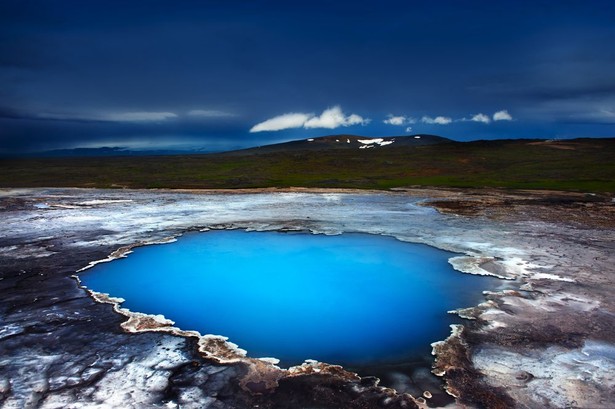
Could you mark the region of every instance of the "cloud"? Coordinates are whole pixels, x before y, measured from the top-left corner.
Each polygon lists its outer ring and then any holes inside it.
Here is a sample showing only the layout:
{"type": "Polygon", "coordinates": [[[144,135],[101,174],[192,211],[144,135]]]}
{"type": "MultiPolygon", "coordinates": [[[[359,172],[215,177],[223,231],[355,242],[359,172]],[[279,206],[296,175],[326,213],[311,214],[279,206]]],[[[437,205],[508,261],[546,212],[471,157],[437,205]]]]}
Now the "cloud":
{"type": "Polygon", "coordinates": [[[416,119],[409,117],[403,116],[405,115],[396,116],[392,114],[388,114],[388,119],[384,120],[383,119],[383,123],[391,125],[401,126],[409,124],[413,124],[416,123],[416,119]]]}
{"type": "Polygon", "coordinates": [[[482,113],[478,113],[469,118],[465,117],[460,119],[456,119],[455,122],[478,122],[482,123],[487,124],[491,123],[491,121],[512,121],[513,119],[511,115],[509,114],[507,110],[502,110],[494,113],[491,117],[487,115],[482,113]]]}
{"type": "MultiPolygon", "coordinates": [[[[480,113],[479,113],[475,115],[469,120],[475,122],[479,122],[487,124],[491,122],[491,119],[487,115],[480,113]]],[[[494,114],[494,118],[495,120],[495,116],[494,114]]]]}
{"type": "MultiPolygon", "coordinates": [[[[132,112],[42,112],[35,115],[26,113],[19,115],[19,117],[49,120],[87,122],[119,122],[124,123],[135,122],[139,123],[148,122],[159,122],[173,119],[180,118],[180,115],[172,112],[162,111],[136,111],[132,112]]],[[[189,111],[181,116],[194,118],[209,118],[213,119],[217,118],[234,117],[236,114],[229,112],[217,110],[197,110],[189,111]]],[[[4,116],[2,110],[0,110],[0,116],[4,116]]],[[[12,115],[17,117],[17,113],[12,115]]]]}
{"type": "Polygon", "coordinates": [[[250,132],[275,131],[286,129],[297,128],[303,127],[307,129],[319,128],[334,129],[343,126],[360,125],[365,125],[371,121],[356,114],[345,115],[339,106],[334,106],[323,111],[321,115],[317,116],[313,114],[297,113],[291,113],[285,114],[269,119],[254,126],[250,130],[250,132]]]}
{"type": "Polygon", "coordinates": [[[177,118],[177,114],[170,112],[126,112],[114,113],[92,114],[51,113],[47,112],[39,113],[35,118],[44,119],[57,120],[76,121],[121,122],[158,122],[170,119],[177,118]]]}
{"type": "MultiPolygon", "coordinates": [[[[34,114],[34,118],[39,119],[59,120],[76,121],[100,121],[100,119],[96,119],[91,116],[76,114],[55,113],[51,112],[43,112],[35,115],[34,114]]],[[[23,117],[27,117],[27,113],[26,115],[23,117]]]]}
{"type": "Polygon", "coordinates": [[[408,133],[412,132],[412,127],[410,126],[408,126],[405,130],[406,133],[408,133]]]}
{"type": "Polygon", "coordinates": [[[217,110],[205,110],[198,109],[187,112],[187,115],[191,117],[206,118],[217,118],[232,117],[236,116],[236,114],[228,112],[217,110]]]}
{"type": "Polygon", "coordinates": [[[339,106],[326,109],[320,116],[315,116],[306,121],[304,125],[305,128],[319,128],[334,129],[343,126],[348,126],[360,124],[365,125],[369,123],[369,119],[365,119],[357,114],[352,114],[346,117],[339,106]]]}
{"type": "Polygon", "coordinates": [[[275,131],[284,130],[282,129],[298,128],[302,127],[305,123],[313,114],[295,113],[287,113],[267,120],[256,125],[251,128],[250,132],[275,131]]]}
{"type": "Polygon", "coordinates": [[[383,123],[391,125],[396,125],[400,126],[404,124],[406,119],[405,116],[394,116],[391,114],[389,114],[387,119],[383,121],[383,123]]]}
{"type": "Polygon", "coordinates": [[[510,121],[513,119],[511,115],[509,114],[507,110],[500,110],[502,111],[495,112],[493,115],[493,120],[496,121],[510,121]]]}
{"type": "Polygon", "coordinates": [[[101,116],[101,120],[104,120],[116,122],[140,122],[159,121],[163,121],[169,119],[175,118],[179,115],[171,112],[126,112],[124,113],[114,113],[103,115],[101,116]]]}
{"type": "Polygon", "coordinates": [[[541,120],[548,119],[562,123],[591,124],[615,124],[615,95],[610,100],[586,101],[581,105],[575,100],[571,100],[551,101],[532,107],[524,112],[524,117],[532,117],[541,120]]]}
{"type": "Polygon", "coordinates": [[[449,125],[452,121],[451,117],[438,116],[434,118],[426,116],[421,117],[421,122],[428,124],[449,125]]]}
{"type": "Polygon", "coordinates": [[[593,112],[588,115],[588,117],[600,122],[611,123],[615,123],[615,108],[605,109],[607,108],[603,108],[593,112]]]}

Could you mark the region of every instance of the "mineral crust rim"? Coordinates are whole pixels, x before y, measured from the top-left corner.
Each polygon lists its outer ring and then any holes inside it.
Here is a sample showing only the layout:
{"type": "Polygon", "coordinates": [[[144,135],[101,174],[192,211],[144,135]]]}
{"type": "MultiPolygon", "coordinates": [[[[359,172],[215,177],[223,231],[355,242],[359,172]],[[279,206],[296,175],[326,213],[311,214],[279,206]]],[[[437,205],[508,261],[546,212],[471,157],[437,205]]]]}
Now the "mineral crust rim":
{"type": "MultiPolygon", "coordinates": [[[[280,378],[310,373],[330,373],[348,380],[362,380],[357,373],[348,371],[341,366],[306,358],[302,364],[282,368],[278,366],[279,359],[272,357],[261,357],[255,358],[248,356],[248,352],[229,340],[225,335],[203,334],[195,330],[184,330],[174,326],[175,322],[167,318],[162,314],[148,314],[130,310],[121,306],[125,299],[92,290],[83,285],[78,274],[99,264],[127,257],[134,248],[152,245],[173,243],[184,234],[197,231],[202,232],[213,230],[276,231],[282,232],[290,230],[286,228],[255,230],[234,223],[230,225],[195,227],[160,240],[144,240],[120,247],[103,259],[91,261],[72,276],[77,282],[79,287],[85,290],[95,302],[113,305],[114,312],[127,318],[120,326],[126,333],[151,332],[163,332],[178,336],[198,339],[198,352],[205,358],[220,364],[245,363],[250,369],[240,384],[249,393],[248,382],[265,380],[267,388],[275,388],[280,378]]],[[[487,261],[494,260],[494,257],[482,256],[467,251],[465,256],[454,256],[448,259],[454,270],[464,274],[490,276],[505,280],[514,280],[515,278],[508,275],[502,275],[486,270],[481,267],[487,261]],[[463,259],[462,263],[456,260],[463,259]]],[[[464,325],[454,323],[451,327],[451,334],[445,339],[432,343],[432,354],[436,357],[432,366],[434,375],[444,377],[445,372],[438,372],[435,368],[439,354],[436,345],[442,345],[459,336],[464,325]]],[[[474,319],[462,313],[467,310],[479,311],[485,302],[478,305],[449,311],[463,319],[474,319]]],[[[377,386],[387,393],[400,394],[394,388],[377,386]]],[[[400,241],[409,243],[410,242],[391,234],[380,233],[379,235],[392,237],[400,241]]],[[[300,229],[292,231],[305,231],[311,234],[327,234],[309,229],[300,229]]],[[[423,405],[425,399],[412,397],[417,405],[423,405]]],[[[444,250],[450,250],[445,246],[429,243],[430,246],[444,250]]],[[[445,391],[455,398],[459,397],[445,386],[445,391]]],[[[347,232],[338,232],[337,235],[347,232]]]]}

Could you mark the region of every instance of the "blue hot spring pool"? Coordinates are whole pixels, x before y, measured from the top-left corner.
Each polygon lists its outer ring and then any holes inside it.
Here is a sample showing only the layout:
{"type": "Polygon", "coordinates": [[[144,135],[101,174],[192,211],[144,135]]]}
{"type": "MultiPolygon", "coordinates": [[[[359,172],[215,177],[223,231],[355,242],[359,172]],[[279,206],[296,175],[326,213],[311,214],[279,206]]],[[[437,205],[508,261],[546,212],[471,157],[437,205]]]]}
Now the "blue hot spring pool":
{"type": "Polygon", "coordinates": [[[297,364],[308,358],[348,365],[366,365],[400,360],[427,354],[431,351],[430,343],[446,338],[450,332],[449,324],[456,319],[446,312],[452,309],[474,305],[481,301],[481,290],[492,287],[494,279],[463,274],[453,270],[447,260],[455,254],[424,245],[401,242],[391,237],[355,233],[330,236],[303,233],[251,232],[234,230],[187,234],[173,243],[136,248],[127,258],[100,264],[80,275],[82,283],[90,289],[126,299],[123,305],[133,311],[164,315],[183,329],[226,336],[254,357],[277,357],[283,365],[297,364]]]}

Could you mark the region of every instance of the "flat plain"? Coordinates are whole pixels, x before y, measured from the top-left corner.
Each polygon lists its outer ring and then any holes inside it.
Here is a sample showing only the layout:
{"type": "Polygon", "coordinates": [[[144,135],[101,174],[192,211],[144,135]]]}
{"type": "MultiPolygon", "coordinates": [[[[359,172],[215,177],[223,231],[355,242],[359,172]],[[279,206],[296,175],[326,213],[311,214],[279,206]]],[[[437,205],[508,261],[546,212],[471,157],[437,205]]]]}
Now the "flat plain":
{"type": "Polygon", "coordinates": [[[587,192],[615,192],[615,138],[601,138],[554,141],[528,139],[461,142],[426,135],[421,138],[429,143],[415,144],[412,137],[385,138],[396,142],[385,146],[368,146],[360,144],[361,136],[339,135],[229,152],[196,155],[81,157],[0,158],[0,187],[82,187],[105,188],[183,188],[195,189],[289,187],[383,189],[412,186],[457,187],[495,187],[523,189],[573,190],[587,192]]]}

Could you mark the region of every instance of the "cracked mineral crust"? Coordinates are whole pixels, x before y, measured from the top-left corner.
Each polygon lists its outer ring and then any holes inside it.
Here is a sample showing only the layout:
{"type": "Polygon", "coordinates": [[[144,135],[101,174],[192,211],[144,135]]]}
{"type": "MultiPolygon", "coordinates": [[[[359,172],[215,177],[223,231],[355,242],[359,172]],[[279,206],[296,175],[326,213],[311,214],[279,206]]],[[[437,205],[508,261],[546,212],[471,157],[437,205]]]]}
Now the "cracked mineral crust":
{"type": "Polygon", "coordinates": [[[398,377],[397,390],[380,386],[376,378],[360,377],[338,366],[310,361],[290,369],[277,368],[273,362],[255,359],[222,339],[174,328],[166,319],[124,311],[113,296],[102,299],[80,287],[74,275],[84,267],[127,255],[134,246],[169,240],[188,231],[235,228],[254,230],[304,230],[319,234],[358,232],[389,235],[405,241],[422,243],[463,254],[451,262],[461,273],[488,274],[503,278],[501,288],[485,292],[481,305],[460,305],[456,313],[465,319],[446,339],[434,344],[433,373],[443,377],[447,391],[456,401],[451,404],[469,407],[548,407],[609,408],[615,400],[615,302],[611,294],[615,283],[615,204],[611,196],[545,192],[517,192],[490,190],[409,190],[385,193],[342,191],[282,191],[200,192],[67,189],[0,189],[0,292],[0,405],[4,408],[106,408],[111,407],[258,408],[408,408],[438,404],[438,390],[420,390],[412,396],[402,391],[407,377],[398,377]]]}

